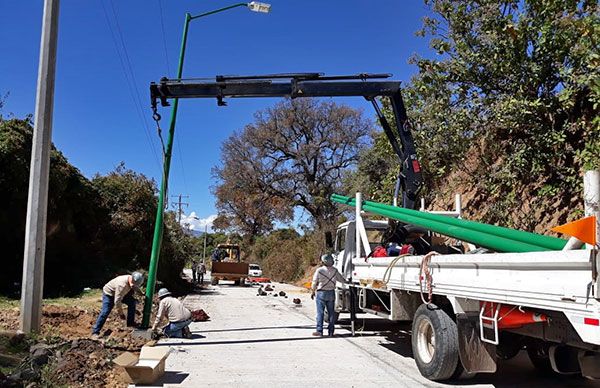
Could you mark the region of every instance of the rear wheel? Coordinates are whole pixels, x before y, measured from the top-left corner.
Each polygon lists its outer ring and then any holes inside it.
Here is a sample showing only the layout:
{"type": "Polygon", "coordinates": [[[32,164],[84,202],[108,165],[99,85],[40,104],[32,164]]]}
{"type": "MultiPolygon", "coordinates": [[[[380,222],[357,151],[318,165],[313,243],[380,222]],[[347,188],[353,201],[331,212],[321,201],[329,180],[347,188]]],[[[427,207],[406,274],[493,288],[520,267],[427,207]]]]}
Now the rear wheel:
{"type": "Polygon", "coordinates": [[[218,278],[212,277],[211,280],[211,285],[217,285],[218,283],[218,278]]]}
{"type": "Polygon", "coordinates": [[[445,380],[451,378],[456,370],[459,361],[458,342],[458,335],[456,323],[443,311],[436,306],[432,304],[427,305],[423,304],[416,311],[412,327],[412,347],[413,353],[418,369],[423,376],[433,381],[445,380]]]}

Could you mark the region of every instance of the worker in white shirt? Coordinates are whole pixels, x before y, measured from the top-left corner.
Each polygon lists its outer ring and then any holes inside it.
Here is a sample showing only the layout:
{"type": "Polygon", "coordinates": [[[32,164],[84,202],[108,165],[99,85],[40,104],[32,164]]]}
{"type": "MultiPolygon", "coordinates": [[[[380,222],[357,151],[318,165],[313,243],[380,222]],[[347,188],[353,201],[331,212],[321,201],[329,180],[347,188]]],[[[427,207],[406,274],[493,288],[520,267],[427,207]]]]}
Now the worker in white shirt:
{"type": "Polygon", "coordinates": [[[159,324],[163,317],[165,317],[170,321],[162,330],[163,334],[168,337],[179,338],[183,337],[187,338],[191,338],[191,332],[188,326],[192,323],[190,310],[185,307],[181,301],[171,295],[171,292],[165,288],[161,288],[158,292],[158,296],[160,300],[159,306],[155,321],[152,327],[152,331],[156,332],[159,324]]]}
{"type": "Polygon", "coordinates": [[[116,307],[118,314],[121,319],[126,319],[122,307],[123,302],[127,305],[127,326],[135,326],[135,321],[136,301],[134,297],[135,292],[142,294],[139,288],[142,284],[144,280],[143,275],[139,272],[134,272],[130,275],[122,275],[116,277],[104,285],[103,289],[102,304],[101,311],[93,328],[92,333],[93,336],[98,336],[112,309],[116,307]]]}
{"type": "Polygon", "coordinates": [[[335,306],[335,287],[337,282],[347,283],[344,278],[333,265],[334,260],[331,254],[326,254],[321,256],[322,266],[315,271],[312,282],[311,295],[312,300],[316,297],[317,317],[316,330],[312,336],[323,336],[323,322],[325,308],[329,314],[328,330],[328,335],[333,336],[335,328],[336,317],[335,306]]]}

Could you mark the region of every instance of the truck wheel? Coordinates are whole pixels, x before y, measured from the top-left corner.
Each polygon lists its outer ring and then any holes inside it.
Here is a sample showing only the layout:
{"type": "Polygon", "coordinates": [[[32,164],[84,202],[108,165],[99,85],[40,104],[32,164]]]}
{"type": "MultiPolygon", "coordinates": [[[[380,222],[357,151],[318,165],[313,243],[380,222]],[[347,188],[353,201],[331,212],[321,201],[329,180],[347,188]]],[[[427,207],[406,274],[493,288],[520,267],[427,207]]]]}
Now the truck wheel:
{"type": "Polygon", "coordinates": [[[415,318],[412,325],[412,350],[418,369],[423,376],[434,381],[446,380],[452,377],[456,369],[459,361],[458,344],[458,335],[456,323],[443,311],[433,304],[426,305],[422,304],[417,310],[415,314],[415,318]]]}
{"type": "Polygon", "coordinates": [[[240,280],[238,279],[239,280],[235,280],[234,283],[235,286],[239,286],[240,284],[240,280]]]}
{"type": "Polygon", "coordinates": [[[549,373],[553,372],[549,354],[549,344],[543,341],[536,339],[528,339],[526,346],[527,353],[534,367],[540,372],[549,373]]]}
{"type": "Polygon", "coordinates": [[[218,279],[214,277],[212,277],[211,280],[211,285],[218,285],[218,279]]]}

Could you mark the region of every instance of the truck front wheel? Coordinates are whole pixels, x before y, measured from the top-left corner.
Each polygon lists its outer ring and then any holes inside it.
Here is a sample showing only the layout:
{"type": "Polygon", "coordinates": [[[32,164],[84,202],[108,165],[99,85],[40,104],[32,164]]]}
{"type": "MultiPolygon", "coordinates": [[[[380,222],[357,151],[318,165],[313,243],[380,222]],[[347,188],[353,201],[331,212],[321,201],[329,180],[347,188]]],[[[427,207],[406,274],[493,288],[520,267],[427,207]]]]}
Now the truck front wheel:
{"type": "Polygon", "coordinates": [[[456,323],[442,310],[432,304],[427,305],[423,304],[417,309],[412,326],[412,350],[418,369],[423,376],[431,380],[436,381],[445,380],[451,378],[455,371],[459,362],[458,341],[458,333],[456,323]]]}

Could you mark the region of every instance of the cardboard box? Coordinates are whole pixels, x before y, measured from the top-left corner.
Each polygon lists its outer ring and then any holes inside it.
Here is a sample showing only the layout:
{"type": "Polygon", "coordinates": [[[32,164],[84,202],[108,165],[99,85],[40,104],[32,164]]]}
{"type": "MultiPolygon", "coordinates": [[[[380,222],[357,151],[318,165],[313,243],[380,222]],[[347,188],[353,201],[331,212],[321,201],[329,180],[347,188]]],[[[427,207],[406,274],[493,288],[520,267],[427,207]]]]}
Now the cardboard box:
{"type": "Polygon", "coordinates": [[[114,363],[124,368],[125,374],[128,378],[130,383],[139,384],[152,384],[164,374],[165,370],[165,361],[170,351],[170,347],[155,347],[143,346],[139,356],[135,354],[127,352],[123,353],[113,360],[114,363]]]}

